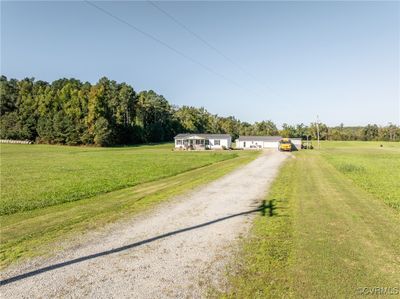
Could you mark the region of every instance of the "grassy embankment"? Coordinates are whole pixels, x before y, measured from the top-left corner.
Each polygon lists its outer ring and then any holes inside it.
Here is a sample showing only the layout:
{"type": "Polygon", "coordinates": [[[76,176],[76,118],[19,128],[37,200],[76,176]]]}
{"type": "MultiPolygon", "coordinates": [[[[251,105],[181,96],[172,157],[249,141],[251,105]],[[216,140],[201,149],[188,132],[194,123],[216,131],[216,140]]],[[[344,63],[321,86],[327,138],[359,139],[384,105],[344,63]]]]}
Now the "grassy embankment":
{"type": "Polygon", "coordinates": [[[378,143],[342,142],[323,143],[321,151],[302,151],[295,154],[295,158],[285,164],[266,199],[276,201],[273,217],[257,216],[249,238],[243,241],[243,247],[235,262],[229,268],[229,289],[220,297],[239,298],[349,298],[372,292],[374,287],[390,287],[389,292],[396,292],[400,286],[400,219],[399,206],[400,144],[385,143],[382,149],[378,143]]]}
{"type": "Polygon", "coordinates": [[[112,148],[88,148],[34,145],[1,145],[1,152],[1,229],[0,266],[4,267],[22,258],[43,254],[54,248],[55,242],[120,219],[146,209],[173,196],[215,179],[252,160],[258,155],[254,152],[171,152],[171,144],[166,145],[112,148]]]}

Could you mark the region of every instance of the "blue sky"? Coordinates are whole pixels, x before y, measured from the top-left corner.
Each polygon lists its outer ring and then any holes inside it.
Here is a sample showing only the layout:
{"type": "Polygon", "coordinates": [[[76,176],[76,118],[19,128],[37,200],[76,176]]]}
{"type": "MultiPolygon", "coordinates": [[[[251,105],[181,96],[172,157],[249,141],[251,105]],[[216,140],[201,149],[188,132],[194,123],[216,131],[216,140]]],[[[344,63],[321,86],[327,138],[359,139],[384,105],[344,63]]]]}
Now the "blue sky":
{"type": "Polygon", "coordinates": [[[278,124],[315,121],[317,115],[327,124],[363,125],[369,123],[385,124],[389,122],[400,124],[399,58],[400,22],[400,2],[156,2],[156,4],[220,52],[216,52],[147,2],[93,2],[98,6],[132,25],[137,27],[184,54],[188,59],[84,2],[1,2],[1,73],[12,78],[30,77],[50,81],[63,77],[73,77],[94,83],[102,76],[129,83],[137,90],[152,89],[163,95],[173,104],[203,106],[211,112],[226,116],[233,115],[244,121],[272,120],[278,124]]]}

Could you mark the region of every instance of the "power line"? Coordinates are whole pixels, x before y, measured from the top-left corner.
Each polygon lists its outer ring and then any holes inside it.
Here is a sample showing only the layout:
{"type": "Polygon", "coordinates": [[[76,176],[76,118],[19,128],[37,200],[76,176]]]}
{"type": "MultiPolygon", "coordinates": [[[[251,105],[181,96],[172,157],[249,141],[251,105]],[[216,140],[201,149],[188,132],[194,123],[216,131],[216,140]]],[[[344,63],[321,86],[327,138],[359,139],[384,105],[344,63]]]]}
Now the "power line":
{"type": "Polygon", "coordinates": [[[210,48],[216,52],[230,62],[240,68],[242,67],[238,66],[235,62],[207,41],[199,35],[186,26],[186,25],[178,20],[166,11],[152,1],[146,1],[149,3],[154,7],[157,9],[172,20],[177,24],[184,29],[203,43],[210,48]]]}
{"type": "Polygon", "coordinates": [[[233,80],[216,71],[210,67],[204,64],[188,55],[181,51],[171,46],[165,42],[159,39],[153,35],[145,31],[123,19],[117,16],[105,9],[99,6],[88,0],[84,0],[87,4],[100,11],[110,17],[128,26],[136,31],[158,43],[172,51],[204,69],[213,74],[220,77],[226,81],[238,87],[247,91],[248,90],[233,80]]]}
{"type": "MultiPolygon", "coordinates": [[[[190,34],[199,40],[204,44],[217,53],[237,68],[239,69],[245,74],[253,79],[257,81],[259,79],[258,78],[244,68],[234,60],[232,59],[210,43],[183,23],[177,19],[169,13],[154,2],[150,0],[146,1],[174,22],[185,30],[190,34]]],[[[265,86],[271,91],[273,91],[269,86],[265,86]]]]}

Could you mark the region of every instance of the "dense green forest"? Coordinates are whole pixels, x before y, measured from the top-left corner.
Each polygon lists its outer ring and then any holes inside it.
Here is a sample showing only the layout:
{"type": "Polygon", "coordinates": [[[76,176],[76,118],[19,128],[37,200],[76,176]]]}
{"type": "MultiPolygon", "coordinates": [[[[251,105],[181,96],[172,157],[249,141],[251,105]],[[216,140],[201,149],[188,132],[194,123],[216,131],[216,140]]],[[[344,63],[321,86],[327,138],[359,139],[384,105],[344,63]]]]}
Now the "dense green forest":
{"type": "MultiPolygon", "coordinates": [[[[309,136],[315,139],[317,135],[316,123],[292,125],[284,124],[281,130],[270,120],[253,123],[242,122],[233,116],[223,117],[209,113],[206,109],[186,106],[178,107],[172,105],[162,96],[151,90],[137,92],[127,83],[118,83],[103,76],[95,85],[75,79],[60,79],[50,83],[30,78],[18,80],[1,76],[0,86],[1,108],[1,139],[29,140],[41,143],[77,145],[87,145],[92,144],[100,146],[170,141],[178,133],[186,132],[201,133],[229,133],[235,138],[241,135],[281,135],[287,137],[302,137],[309,136]]],[[[342,125],[334,127],[319,123],[321,140],[389,140],[398,141],[400,137],[400,127],[392,124],[383,127],[373,124],[363,127],[346,127],[342,125]]]]}

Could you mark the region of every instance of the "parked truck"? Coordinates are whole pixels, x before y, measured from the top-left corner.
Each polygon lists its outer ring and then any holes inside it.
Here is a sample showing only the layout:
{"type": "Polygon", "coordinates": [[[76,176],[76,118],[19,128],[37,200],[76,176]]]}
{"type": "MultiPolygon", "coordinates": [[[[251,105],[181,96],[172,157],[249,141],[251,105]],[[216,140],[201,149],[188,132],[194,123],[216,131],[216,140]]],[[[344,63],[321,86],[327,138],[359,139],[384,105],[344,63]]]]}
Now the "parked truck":
{"type": "Polygon", "coordinates": [[[282,151],[292,151],[292,143],[290,139],[288,138],[284,138],[279,141],[279,150],[282,151]]]}

